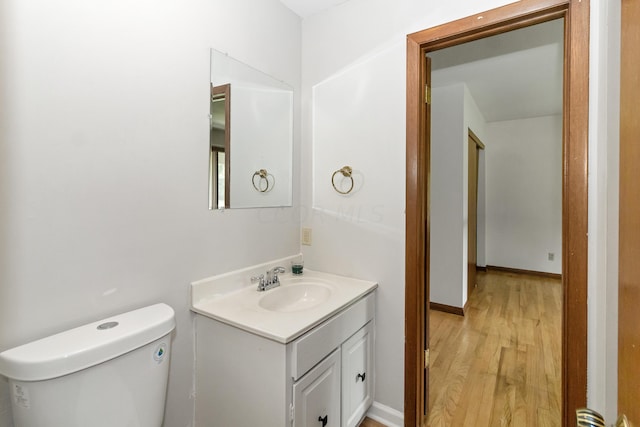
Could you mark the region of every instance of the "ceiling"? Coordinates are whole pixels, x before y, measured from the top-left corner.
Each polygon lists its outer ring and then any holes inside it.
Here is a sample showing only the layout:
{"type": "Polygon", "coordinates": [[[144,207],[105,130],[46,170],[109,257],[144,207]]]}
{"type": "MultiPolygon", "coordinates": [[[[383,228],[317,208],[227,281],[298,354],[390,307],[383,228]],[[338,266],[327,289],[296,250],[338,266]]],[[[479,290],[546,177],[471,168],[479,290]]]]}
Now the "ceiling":
{"type": "Polygon", "coordinates": [[[563,26],[564,20],[560,19],[429,53],[428,56],[432,58],[432,84],[434,88],[464,82],[485,118],[489,122],[562,114],[563,49],[563,26]]]}
{"type": "MultiPolygon", "coordinates": [[[[562,114],[563,48],[564,21],[560,19],[429,53],[432,60],[432,87],[439,87],[464,82],[485,118],[489,122],[562,114]]],[[[287,7],[303,18],[344,3],[349,0],[279,0],[287,7]]]]}
{"type": "Polygon", "coordinates": [[[280,0],[284,5],[302,18],[304,18],[339,4],[344,3],[349,0],[280,0]]]}

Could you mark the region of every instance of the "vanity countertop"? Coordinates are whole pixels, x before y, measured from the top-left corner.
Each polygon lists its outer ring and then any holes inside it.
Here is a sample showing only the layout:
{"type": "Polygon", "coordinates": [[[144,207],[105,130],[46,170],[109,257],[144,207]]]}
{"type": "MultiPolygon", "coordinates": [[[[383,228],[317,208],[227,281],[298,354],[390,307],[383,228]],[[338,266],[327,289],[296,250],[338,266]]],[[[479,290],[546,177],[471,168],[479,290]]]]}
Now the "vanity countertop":
{"type": "Polygon", "coordinates": [[[255,267],[202,280],[191,284],[191,310],[197,313],[284,344],[288,343],[375,290],[378,283],[304,269],[303,275],[292,275],[290,272],[280,275],[281,286],[265,291],[258,291],[256,284],[248,284],[251,271],[261,271],[255,267]]]}

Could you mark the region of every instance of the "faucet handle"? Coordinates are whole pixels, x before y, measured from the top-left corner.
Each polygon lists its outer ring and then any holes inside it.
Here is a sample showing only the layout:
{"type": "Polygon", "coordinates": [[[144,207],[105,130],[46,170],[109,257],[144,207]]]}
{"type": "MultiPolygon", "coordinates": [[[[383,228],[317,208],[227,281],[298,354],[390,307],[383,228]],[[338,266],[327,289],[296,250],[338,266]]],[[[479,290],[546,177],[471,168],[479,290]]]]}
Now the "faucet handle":
{"type": "Polygon", "coordinates": [[[279,284],[279,280],[278,275],[280,273],[285,273],[285,271],[284,267],[278,266],[267,271],[267,284],[271,284],[274,283],[279,284]]]}
{"type": "Polygon", "coordinates": [[[259,290],[265,286],[265,278],[264,274],[260,274],[259,276],[252,276],[250,279],[252,284],[253,283],[258,283],[258,286],[259,290]]]}
{"type": "Polygon", "coordinates": [[[281,266],[277,266],[272,269],[271,272],[274,279],[277,280],[277,274],[284,273],[286,272],[285,268],[281,266]]]}

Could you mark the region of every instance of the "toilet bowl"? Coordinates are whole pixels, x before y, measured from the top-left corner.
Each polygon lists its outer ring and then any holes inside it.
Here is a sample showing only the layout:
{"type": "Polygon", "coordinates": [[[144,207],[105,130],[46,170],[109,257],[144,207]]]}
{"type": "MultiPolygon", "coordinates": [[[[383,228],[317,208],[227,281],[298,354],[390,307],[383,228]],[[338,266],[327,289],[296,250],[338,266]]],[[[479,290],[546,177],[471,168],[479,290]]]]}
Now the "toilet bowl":
{"type": "Polygon", "coordinates": [[[163,421],[171,346],[171,332],[175,326],[174,310],[166,304],[156,304],[95,322],[20,346],[0,353],[0,374],[8,378],[15,427],[160,427],[163,421]]]}

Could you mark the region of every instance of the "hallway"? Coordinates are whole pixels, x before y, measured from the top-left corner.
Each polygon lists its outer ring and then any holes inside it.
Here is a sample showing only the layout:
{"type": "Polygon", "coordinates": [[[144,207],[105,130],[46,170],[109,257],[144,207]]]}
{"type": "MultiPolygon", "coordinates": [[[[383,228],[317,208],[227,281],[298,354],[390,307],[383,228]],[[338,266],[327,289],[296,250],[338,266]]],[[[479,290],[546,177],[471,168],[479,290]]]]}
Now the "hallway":
{"type": "Polygon", "coordinates": [[[431,310],[430,319],[430,350],[431,356],[428,427],[457,426],[510,426],[527,427],[559,426],[561,418],[561,325],[562,285],[559,279],[530,275],[490,271],[478,273],[478,286],[469,299],[465,317],[431,310]]]}

